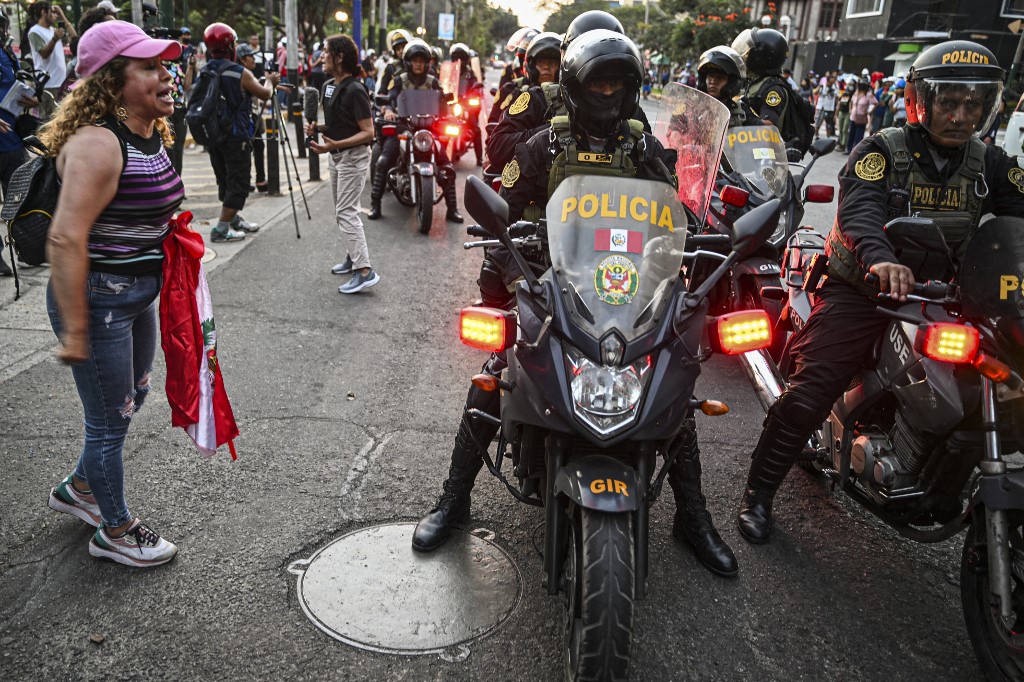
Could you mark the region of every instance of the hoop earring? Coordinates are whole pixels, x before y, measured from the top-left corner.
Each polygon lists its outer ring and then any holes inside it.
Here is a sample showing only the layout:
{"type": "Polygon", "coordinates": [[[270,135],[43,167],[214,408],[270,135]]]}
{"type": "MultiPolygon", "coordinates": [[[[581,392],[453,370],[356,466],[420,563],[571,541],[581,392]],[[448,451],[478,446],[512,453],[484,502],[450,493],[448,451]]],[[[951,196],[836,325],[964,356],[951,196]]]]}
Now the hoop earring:
{"type": "Polygon", "coordinates": [[[123,105],[119,104],[114,108],[114,113],[118,120],[122,122],[126,121],[128,117],[128,113],[126,109],[123,105]]]}

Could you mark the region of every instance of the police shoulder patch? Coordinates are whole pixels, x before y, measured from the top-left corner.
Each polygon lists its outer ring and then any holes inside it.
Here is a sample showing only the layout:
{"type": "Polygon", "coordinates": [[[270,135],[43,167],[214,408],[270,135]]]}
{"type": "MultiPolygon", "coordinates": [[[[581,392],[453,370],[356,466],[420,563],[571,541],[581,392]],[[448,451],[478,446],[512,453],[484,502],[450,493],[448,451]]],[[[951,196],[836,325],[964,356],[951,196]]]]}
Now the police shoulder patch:
{"type": "Polygon", "coordinates": [[[860,178],[867,181],[875,181],[883,179],[886,165],[885,157],[880,152],[871,152],[855,163],[855,174],[860,178]]]}
{"type": "Polygon", "coordinates": [[[1009,169],[1008,176],[1009,181],[1015,185],[1020,193],[1024,193],[1024,171],[1019,166],[1009,169]]]}
{"type": "Polygon", "coordinates": [[[768,106],[773,107],[778,107],[782,102],[782,98],[778,91],[773,90],[769,92],[765,98],[765,102],[768,106]]]}
{"type": "Polygon", "coordinates": [[[503,171],[501,178],[502,186],[506,188],[512,188],[520,176],[520,168],[517,160],[514,159],[506,165],[503,171]]]}
{"type": "Polygon", "coordinates": [[[530,96],[529,92],[523,92],[508,109],[508,113],[513,116],[521,113],[527,109],[530,101],[530,96]]]}
{"type": "Polygon", "coordinates": [[[500,109],[503,110],[507,108],[512,99],[513,93],[509,93],[501,103],[500,105],[500,109]]]}

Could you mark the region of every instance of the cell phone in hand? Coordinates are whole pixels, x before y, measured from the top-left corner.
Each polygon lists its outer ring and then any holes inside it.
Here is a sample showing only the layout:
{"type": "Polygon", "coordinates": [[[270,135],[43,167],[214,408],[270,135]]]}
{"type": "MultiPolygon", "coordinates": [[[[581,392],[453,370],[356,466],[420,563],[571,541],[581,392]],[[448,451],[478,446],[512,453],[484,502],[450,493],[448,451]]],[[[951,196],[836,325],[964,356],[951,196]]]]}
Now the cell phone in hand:
{"type": "Polygon", "coordinates": [[[65,22],[62,20],[58,20],[56,23],[57,28],[62,30],[65,29],[65,22]]]}

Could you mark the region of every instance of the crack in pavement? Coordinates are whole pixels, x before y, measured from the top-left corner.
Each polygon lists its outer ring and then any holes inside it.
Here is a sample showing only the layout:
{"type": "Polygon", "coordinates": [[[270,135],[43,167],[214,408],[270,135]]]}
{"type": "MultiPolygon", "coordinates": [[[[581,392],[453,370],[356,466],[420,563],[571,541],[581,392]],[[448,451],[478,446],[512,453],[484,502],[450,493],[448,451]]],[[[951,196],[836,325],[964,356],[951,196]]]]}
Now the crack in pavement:
{"type": "Polygon", "coordinates": [[[342,512],[344,518],[351,518],[357,510],[362,491],[367,481],[367,473],[370,466],[376,462],[387,443],[391,441],[395,433],[385,433],[380,436],[375,435],[365,426],[349,421],[353,425],[363,429],[369,439],[357,454],[342,485],[340,493],[342,498],[349,498],[342,512]]]}

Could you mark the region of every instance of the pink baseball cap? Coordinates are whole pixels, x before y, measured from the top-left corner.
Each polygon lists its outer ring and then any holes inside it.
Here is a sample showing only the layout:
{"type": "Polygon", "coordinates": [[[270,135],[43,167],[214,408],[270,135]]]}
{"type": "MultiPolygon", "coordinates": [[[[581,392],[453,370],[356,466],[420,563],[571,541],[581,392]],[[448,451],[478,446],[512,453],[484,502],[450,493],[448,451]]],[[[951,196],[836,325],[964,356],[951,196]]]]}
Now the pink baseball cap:
{"type": "Polygon", "coordinates": [[[143,59],[158,57],[167,60],[178,59],[182,52],[182,46],[178,41],[152,38],[139,27],[131,23],[118,20],[112,20],[99,23],[90,28],[81,36],[78,46],[78,61],[76,72],[82,78],[91,76],[116,57],[125,57],[143,59]]]}

